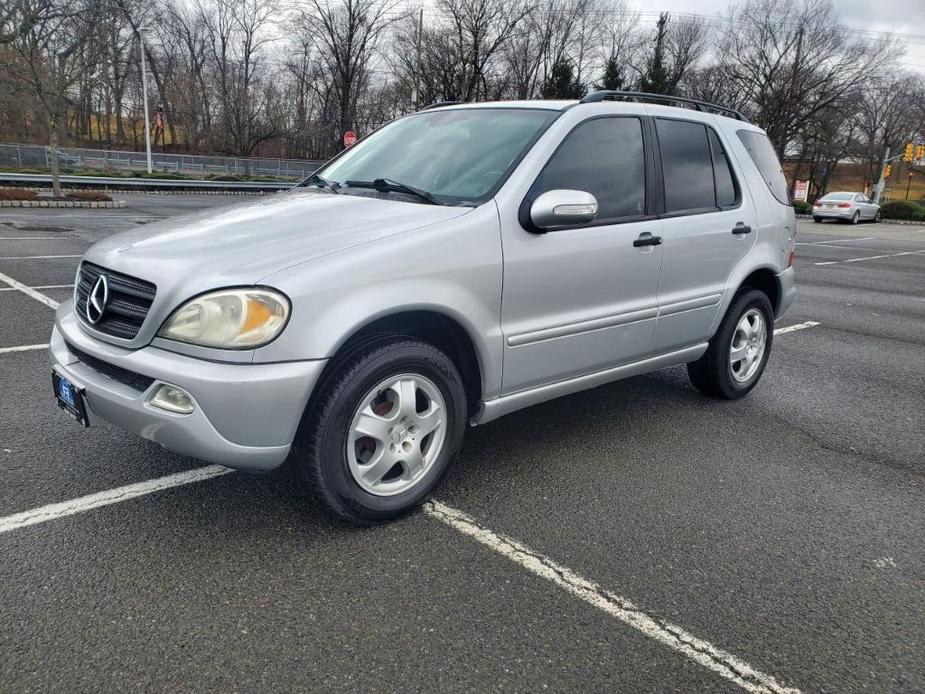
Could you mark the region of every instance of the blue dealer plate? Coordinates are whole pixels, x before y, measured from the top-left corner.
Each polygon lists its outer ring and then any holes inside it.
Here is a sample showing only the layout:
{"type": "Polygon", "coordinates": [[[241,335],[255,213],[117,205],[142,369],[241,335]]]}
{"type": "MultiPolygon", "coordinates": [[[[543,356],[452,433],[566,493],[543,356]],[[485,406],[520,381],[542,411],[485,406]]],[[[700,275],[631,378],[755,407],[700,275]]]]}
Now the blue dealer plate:
{"type": "Polygon", "coordinates": [[[81,390],[76,386],[65,378],[53,371],[52,376],[54,392],[58,406],[68,412],[72,417],[85,426],[89,426],[81,390]]]}

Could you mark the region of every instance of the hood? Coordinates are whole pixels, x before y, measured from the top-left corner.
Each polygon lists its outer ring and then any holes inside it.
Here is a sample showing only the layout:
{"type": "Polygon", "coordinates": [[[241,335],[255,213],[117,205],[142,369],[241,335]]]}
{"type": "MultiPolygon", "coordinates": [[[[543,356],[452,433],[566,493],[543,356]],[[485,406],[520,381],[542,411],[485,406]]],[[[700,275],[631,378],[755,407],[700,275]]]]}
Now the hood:
{"type": "Polygon", "coordinates": [[[193,276],[209,279],[209,287],[257,283],[264,277],[287,267],[360,244],[448,220],[466,213],[470,208],[428,205],[354,195],[336,195],[313,189],[297,189],[284,193],[154,223],[109,237],[86,251],[85,260],[153,282],[160,290],[165,283],[193,276]]]}
{"type": "Polygon", "coordinates": [[[191,297],[218,288],[259,284],[263,278],[295,265],[356,246],[397,234],[427,227],[466,214],[471,208],[419,204],[372,197],[329,193],[314,189],[297,189],[288,192],[159,222],[114,235],[92,246],[83,258],[108,269],[149,281],[156,286],[156,296],[143,326],[134,339],[121,339],[91,329],[83,323],[83,328],[100,339],[129,348],[142,346],[150,342],[158,328],[172,311],[191,297]]]}

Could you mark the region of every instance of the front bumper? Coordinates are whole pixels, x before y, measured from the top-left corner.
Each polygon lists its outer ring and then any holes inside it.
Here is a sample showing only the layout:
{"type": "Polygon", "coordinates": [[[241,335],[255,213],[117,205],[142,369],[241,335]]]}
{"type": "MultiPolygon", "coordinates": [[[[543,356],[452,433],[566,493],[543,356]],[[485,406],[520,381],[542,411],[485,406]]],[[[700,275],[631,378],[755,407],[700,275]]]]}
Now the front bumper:
{"type": "Polygon", "coordinates": [[[50,344],[51,367],[84,391],[88,419],[92,425],[102,419],[182,454],[233,468],[258,472],[271,470],[281,464],[287,457],[308,398],[326,363],[320,360],[264,364],[218,363],[190,357],[151,346],[130,350],[102,342],[86,334],[79,325],[70,301],[58,307],[50,344]],[[196,408],[189,414],[174,414],[149,405],[148,399],[161,382],[179,386],[192,396],[196,408]],[[79,359],[75,352],[82,352],[89,357],[134,374],[141,374],[153,383],[143,385],[105,373],[79,359]]]}

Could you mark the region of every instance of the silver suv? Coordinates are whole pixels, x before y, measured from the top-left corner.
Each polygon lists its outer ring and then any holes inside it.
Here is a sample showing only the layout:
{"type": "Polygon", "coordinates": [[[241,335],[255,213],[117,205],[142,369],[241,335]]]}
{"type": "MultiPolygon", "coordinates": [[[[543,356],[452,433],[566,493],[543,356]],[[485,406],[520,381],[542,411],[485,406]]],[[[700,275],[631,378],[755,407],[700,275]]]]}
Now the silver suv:
{"type": "Polygon", "coordinates": [[[292,191],[197,215],[173,219],[110,237],[88,249],[79,268],[73,299],[58,308],[50,346],[56,401],[85,426],[104,419],[182,454],[247,471],[268,471],[288,460],[330,512],[366,524],[392,518],[420,504],[445,477],[468,428],[546,400],[668,366],[686,363],[693,385],[708,395],[734,400],[755,387],[769,358],[774,320],[792,303],[795,220],[779,162],[765,134],[735,112],[710,104],[671,99],[682,107],[655,104],[659,96],[600,91],[579,101],[442,105],[393,121],[342,153],[292,191]]]}

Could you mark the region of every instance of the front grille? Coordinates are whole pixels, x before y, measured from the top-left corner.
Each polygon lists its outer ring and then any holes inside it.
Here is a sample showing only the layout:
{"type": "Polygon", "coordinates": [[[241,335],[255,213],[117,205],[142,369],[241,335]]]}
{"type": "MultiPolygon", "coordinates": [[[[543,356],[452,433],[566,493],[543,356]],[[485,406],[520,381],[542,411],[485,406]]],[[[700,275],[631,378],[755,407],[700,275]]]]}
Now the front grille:
{"type": "Polygon", "coordinates": [[[75,293],[75,305],[76,313],[83,322],[87,323],[86,310],[88,295],[101,274],[106,274],[109,288],[109,298],[100,321],[91,327],[106,334],[125,339],[134,338],[140,329],[153,302],[156,292],[156,286],[149,282],[107,269],[85,261],[81,266],[75,293]]]}
{"type": "Polygon", "coordinates": [[[90,355],[67,342],[67,347],[70,353],[87,366],[108,377],[141,392],[146,390],[153,383],[155,379],[133,372],[90,355]]]}

